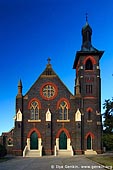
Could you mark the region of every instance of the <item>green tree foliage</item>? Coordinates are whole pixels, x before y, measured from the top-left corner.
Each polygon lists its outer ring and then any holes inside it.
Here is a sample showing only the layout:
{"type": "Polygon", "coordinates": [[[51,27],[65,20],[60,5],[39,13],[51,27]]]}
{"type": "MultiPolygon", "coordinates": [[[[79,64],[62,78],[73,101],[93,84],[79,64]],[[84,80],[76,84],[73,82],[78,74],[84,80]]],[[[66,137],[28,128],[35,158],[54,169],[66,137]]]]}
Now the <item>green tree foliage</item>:
{"type": "Polygon", "coordinates": [[[103,143],[106,148],[106,150],[110,150],[109,151],[113,150],[113,134],[103,133],[103,143]]]}
{"type": "Polygon", "coordinates": [[[109,100],[105,100],[104,107],[103,107],[105,110],[104,115],[103,113],[104,123],[103,138],[103,143],[107,150],[113,150],[113,98],[112,100],[108,99],[109,100]]]}

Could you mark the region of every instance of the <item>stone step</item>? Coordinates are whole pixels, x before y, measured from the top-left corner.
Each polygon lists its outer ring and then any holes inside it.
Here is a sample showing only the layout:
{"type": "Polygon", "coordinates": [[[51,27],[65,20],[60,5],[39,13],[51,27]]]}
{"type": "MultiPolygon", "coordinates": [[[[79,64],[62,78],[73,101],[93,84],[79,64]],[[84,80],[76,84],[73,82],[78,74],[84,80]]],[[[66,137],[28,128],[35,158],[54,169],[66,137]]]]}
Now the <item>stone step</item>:
{"type": "Polygon", "coordinates": [[[58,150],[57,153],[58,156],[72,156],[72,154],[70,150],[58,150]]]}
{"type": "Polygon", "coordinates": [[[29,150],[28,152],[27,150],[26,157],[40,157],[40,151],[38,150],[29,150]]]}
{"type": "Polygon", "coordinates": [[[85,155],[97,155],[97,152],[93,150],[86,150],[85,153],[85,155]]]}

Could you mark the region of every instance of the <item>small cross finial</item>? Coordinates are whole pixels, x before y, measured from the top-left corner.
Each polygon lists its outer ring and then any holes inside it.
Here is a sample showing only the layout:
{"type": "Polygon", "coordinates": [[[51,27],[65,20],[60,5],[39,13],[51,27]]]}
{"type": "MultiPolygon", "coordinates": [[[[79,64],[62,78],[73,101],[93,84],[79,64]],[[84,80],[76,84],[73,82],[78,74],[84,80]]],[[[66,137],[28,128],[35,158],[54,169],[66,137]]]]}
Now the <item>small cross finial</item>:
{"type": "Polygon", "coordinates": [[[48,64],[50,64],[51,59],[48,57],[47,62],[48,60],[48,64]]]}
{"type": "Polygon", "coordinates": [[[88,13],[86,11],[86,23],[88,23],[88,13]]]}

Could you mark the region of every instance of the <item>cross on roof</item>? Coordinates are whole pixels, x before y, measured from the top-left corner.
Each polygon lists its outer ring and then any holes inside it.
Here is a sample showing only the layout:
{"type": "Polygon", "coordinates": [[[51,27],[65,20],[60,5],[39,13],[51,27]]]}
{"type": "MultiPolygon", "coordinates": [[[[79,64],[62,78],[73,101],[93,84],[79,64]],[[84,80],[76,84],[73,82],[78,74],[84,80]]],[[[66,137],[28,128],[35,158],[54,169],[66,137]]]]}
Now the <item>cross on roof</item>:
{"type": "Polygon", "coordinates": [[[50,64],[51,59],[48,57],[47,62],[48,60],[48,64],[50,64]]]}
{"type": "Polygon", "coordinates": [[[88,13],[86,11],[86,24],[88,21],[88,13]]]}

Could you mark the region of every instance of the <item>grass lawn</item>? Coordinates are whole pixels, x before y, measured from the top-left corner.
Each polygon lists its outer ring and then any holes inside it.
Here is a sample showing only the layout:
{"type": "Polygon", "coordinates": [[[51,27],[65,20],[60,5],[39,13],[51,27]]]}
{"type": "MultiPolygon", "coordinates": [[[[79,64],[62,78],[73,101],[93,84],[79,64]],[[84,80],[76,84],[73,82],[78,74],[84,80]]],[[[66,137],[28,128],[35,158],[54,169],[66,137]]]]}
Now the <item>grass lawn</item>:
{"type": "Polygon", "coordinates": [[[87,157],[90,159],[103,165],[107,167],[111,166],[110,167],[112,166],[112,170],[113,168],[113,155],[95,155],[97,156],[93,156],[87,157]]]}
{"type": "Polygon", "coordinates": [[[0,163],[6,161],[10,159],[4,157],[2,158],[0,158],[0,163]]]}
{"type": "Polygon", "coordinates": [[[13,159],[13,157],[4,157],[0,158],[0,163],[3,162],[13,159]]]}

